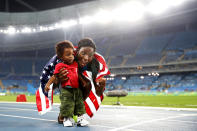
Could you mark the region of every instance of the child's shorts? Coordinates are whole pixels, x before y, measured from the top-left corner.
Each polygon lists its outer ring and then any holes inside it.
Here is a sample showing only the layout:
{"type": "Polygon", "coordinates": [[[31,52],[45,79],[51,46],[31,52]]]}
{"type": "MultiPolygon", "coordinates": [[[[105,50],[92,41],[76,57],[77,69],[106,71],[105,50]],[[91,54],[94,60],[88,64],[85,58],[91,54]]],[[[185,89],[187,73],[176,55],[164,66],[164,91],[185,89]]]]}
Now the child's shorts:
{"type": "Polygon", "coordinates": [[[85,107],[83,99],[82,92],[79,88],[61,88],[60,93],[60,103],[61,101],[60,110],[60,115],[64,117],[72,117],[74,115],[81,115],[85,113],[85,107]]]}

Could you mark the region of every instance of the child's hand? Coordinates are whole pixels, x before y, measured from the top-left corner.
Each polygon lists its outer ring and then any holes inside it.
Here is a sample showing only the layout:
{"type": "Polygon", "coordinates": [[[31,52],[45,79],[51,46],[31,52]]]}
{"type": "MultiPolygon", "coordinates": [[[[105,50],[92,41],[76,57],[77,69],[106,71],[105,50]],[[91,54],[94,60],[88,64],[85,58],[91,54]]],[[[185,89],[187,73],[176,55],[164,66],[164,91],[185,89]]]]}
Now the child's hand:
{"type": "Polygon", "coordinates": [[[50,86],[47,86],[46,84],[45,88],[45,92],[48,92],[50,90],[50,86]]]}

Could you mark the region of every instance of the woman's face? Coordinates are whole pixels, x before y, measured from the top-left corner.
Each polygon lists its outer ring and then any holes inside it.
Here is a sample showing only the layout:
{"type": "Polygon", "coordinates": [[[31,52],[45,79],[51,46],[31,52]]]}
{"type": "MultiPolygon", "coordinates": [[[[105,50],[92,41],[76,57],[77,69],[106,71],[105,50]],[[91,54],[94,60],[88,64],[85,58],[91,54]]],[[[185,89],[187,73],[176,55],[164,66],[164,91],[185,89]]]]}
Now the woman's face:
{"type": "Polygon", "coordinates": [[[81,47],[79,51],[78,50],[78,55],[77,55],[79,67],[81,67],[81,68],[85,66],[90,62],[91,62],[94,56],[94,52],[95,53],[93,48],[91,47],[81,47]]]}

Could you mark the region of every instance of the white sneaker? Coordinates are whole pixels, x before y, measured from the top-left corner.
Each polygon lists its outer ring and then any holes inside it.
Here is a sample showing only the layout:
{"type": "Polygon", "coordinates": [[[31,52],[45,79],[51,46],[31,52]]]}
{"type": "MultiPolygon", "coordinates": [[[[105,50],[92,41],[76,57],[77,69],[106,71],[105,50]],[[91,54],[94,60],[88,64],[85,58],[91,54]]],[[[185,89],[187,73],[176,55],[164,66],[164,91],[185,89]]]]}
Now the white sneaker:
{"type": "Polygon", "coordinates": [[[81,117],[78,117],[77,122],[77,126],[88,126],[89,124],[90,123],[86,120],[85,119],[83,116],[79,116],[81,117]]]}
{"type": "Polygon", "coordinates": [[[71,127],[75,124],[74,123],[72,118],[64,118],[63,122],[63,126],[67,127],[71,127]]]}

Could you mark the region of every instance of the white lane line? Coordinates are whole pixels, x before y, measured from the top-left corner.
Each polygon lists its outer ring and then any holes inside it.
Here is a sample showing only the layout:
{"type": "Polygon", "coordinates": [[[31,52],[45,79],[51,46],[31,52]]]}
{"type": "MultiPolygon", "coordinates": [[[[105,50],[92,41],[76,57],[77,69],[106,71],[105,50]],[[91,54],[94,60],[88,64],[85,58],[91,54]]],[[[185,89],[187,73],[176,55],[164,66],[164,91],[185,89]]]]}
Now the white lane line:
{"type": "MultiPolygon", "coordinates": [[[[167,111],[171,110],[175,111],[173,110],[178,111],[197,111],[197,109],[193,108],[181,108],[165,107],[157,107],[141,106],[123,106],[107,105],[101,105],[101,108],[106,108],[121,109],[151,109],[151,110],[155,109],[162,110],[160,109],[164,110],[168,110],[167,111]]],[[[0,101],[0,104],[7,103],[11,103],[19,105],[20,104],[28,105],[29,104],[36,105],[36,103],[34,102],[14,102],[4,101],[0,101]]],[[[59,107],[60,103],[53,103],[53,107],[54,105],[56,106],[58,105],[59,107]]]]}
{"type": "Polygon", "coordinates": [[[111,130],[108,131],[116,131],[130,128],[131,127],[141,125],[148,123],[150,123],[158,121],[166,120],[176,118],[188,116],[196,116],[197,114],[192,114],[194,115],[188,114],[190,115],[184,114],[186,115],[176,116],[168,117],[164,118],[156,119],[146,121],[140,122],[134,124],[123,126],[124,127],[115,128],[111,130]]]}
{"type": "Polygon", "coordinates": [[[0,104],[5,104],[3,103],[10,104],[10,103],[17,104],[24,104],[24,105],[28,104],[32,104],[36,105],[36,103],[34,102],[18,102],[6,101],[0,101],[0,104]]]}
{"type": "Polygon", "coordinates": [[[19,108],[14,108],[4,107],[0,107],[0,109],[12,110],[16,110],[14,111],[18,110],[25,111],[23,110],[28,111],[36,111],[38,110],[31,109],[19,108]]]}
{"type": "MultiPolygon", "coordinates": [[[[115,109],[113,108],[122,109],[152,109],[150,110],[154,109],[158,109],[171,110],[181,110],[186,111],[184,110],[189,111],[197,111],[197,109],[193,108],[180,108],[166,107],[157,107],[143,106],[122,106],[108,105],[101,105],[102,108],[111,108],[115,109]]],[[[16,105],[21,104],[25,104],[23,105],[31,104],[36,105],[36,103],[34,102],[14,102],[4,101],[0,101],[0,104],[7,103],[9,103],[18,104],[16,105]]],[[[60,105],[60,103],[53,103],[53,105],[60,105]]],[[[190,105],[193,106],[197,106],[195,105],[190,105]]]]}
{"type": "Polygon", "coordinates": [[[195,108],[180,108],[166,107],[157,107],[143,106],[122,106],[108,105],[101,105],[102,108],[106,108],[121,109],[147,109],[154,110],[152,109],[161,110],[167,110],[168,112],[168,110],[183,111],[197,111],[197,109],[195,108]]]}
{"type": "MultiPolygon", "coordinates": [[[[0,101],[0,104],[5,104],[3,103],[10,104],[11,103],[19,105],[17,104],[24,104],[25,105],[29,104],[33,105],[31,104],[36,105],[36,102],[18,102],[4,101],[0,101]]],[[[53,103],[53,105],[60,105],[60,103],[53,103]]]]}
{"type": "Polygon", "coordinates": [[[11,115],[4,114],[0,114],[0,116],[4,116],[17,118],[30,119],[36,120],[47,121],[58,122],[55,120],[43,119],[30,117],[21,116],[11,115]]]}
{"type": "Polygon", "coordinates": [[[197,122],[192,121],[188,121],[176,120],[167,120],[170,121],[180,122],[187,123],[197,123],[197,122]]]}
{"type": "MultiPolygon", "coordinates": [[[[14,108],[4,107],[0,107],[0,109],[13,110],[17,111],[15,110],[23,111],[36,111],[37,113],[37,110],[33,109],[29,109],[25,108],[27,109],[23,108],[14,108]]],[[[48,111],[51,112],[59,112],[57,111],[48,111]]]]}

